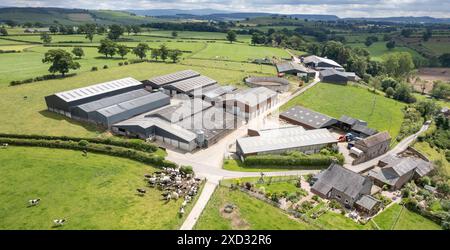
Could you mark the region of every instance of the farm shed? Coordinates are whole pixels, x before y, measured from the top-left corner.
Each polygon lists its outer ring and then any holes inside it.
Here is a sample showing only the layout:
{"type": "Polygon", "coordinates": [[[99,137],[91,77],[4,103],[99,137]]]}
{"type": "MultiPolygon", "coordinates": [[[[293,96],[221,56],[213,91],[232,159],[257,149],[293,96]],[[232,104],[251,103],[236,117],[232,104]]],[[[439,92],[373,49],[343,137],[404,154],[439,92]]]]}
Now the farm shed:
{"type": "Polygon", "coordinates": [[[367,177],[361,175],[343,167],[333,162],[327,169],[321,172],[315,177],[317,180],[311,188],[311,192],[325,199],[333,199],[339,202],[347,208],[353,208],[354,204],[364,195],[370,195],[373,184],[372,180],[367,177]]]}
{"type": "Polygon", "coordinates": [[[355,159],[351,164],[358,164],[374,158],[385,153],[389,150],[389,146],[391,141],[391,137],[387,131],[381,132],[363,139],[355,142],[355,147],[359,149],[364,152],[361,156],[355,159]]]}
{"type": "Polygon", "coordinates": [[[154,89],[158,89],[163,86],[169,84],[191,78],[200,76],[201,75],[197,72],[192,70],[182,70],[184,71],[180,71],[173,73],[165,75],[154,77],[147,80],[143,81],[145,84],[150,86],[154,89]]]}
{"type": "Polygon", "coordinates": [[[326,58],[321,57],[313,55],[302,58],[301,57],[301,62],[303,62],[306,66],[318,69],[325,69],[330,68],[334,69],[343,70],[343,67],[338,63],[333,60],[326,58]]]}
{"type": "Polygon", "coordinates": [[[241,89],[229,94],[227,94],[218,102],[222,107],[224,109],[234,114],[247,120],[253,119],[274,106],[278,101],[276,92],[265,87],[256,87],[258,88],[241,89]]]}
{"type": "Polygon", "coordinates": [[[365,214],[370,216],[376,214],[380,209],[382,205],[382,202],[379,200],[370,195],[362,195],[360,199],[356,201],[355,206],[356,209],[364,213],[365,214]]]}
{"type": "Polygon", "coordinates": [[[164,90],[165,88],[171,96],[178,94],[183,94],[191,96],[195,95],[193,94],[194,90],[196,90],[207,87],[212,85],[217,84],[217,81],[205,76],[197,76],[195,77],[179,81],[169,84],[163,86],[164,90]]]}
{"type": "Polygon", "coordinates": [[[289,90],[289,88],[290,84],[288,80],[282,78],[274,77],[249,77],[245,79],[245,82],[248,86],[253,88],[258,87],[265,87],[277,92],[285,92],[289,90]]]}
{"type": "Polygon", "coordinates": [[[292,62],[284,62],[276,65],[276,66],[278,73],[282,73],[294,75],[302,74],[306,75],[310,77],[315,77],[316,71],[313,70],[302,65],[298,63],[292,62]]]}
{"type": "Polygon", "coordinates": [[[206,90],[207,89],[204,90],[202,95],[202,99],[209,102],[213,105],[218,101],[220,97],[226,94],[231,93],[235,90],[236,90],[236,87],[228,85],[226,86],[220,86],[214,89],[206,90]]]}
{"type": "Polygon", "coordinates": [[[146,117],[157,117],[169,122],[175,123],[202,111],[212,106],[210,103],[200,100],[202,99],[194,98],[196,99],[191,99],[183,101],[175,105],[172,105],[144,115],[146,117]]]}
{"type": "Polygon", "coordinates": [[[332,69],[328,69],[320,71],[319,76],[319,77],[322,82],[339,84],[346,85],[349,80],[348,76],[346,73],[332,69]]]}
{"type": "Polygon", "coordinates": [[[76,89],[66,91],[53,94],[45,97],[46,102],[48,110],[54,112],[62,114],[71,117],[71,109],[76,106],[97,100],[103,98],[123,93],[142,88],[145,86],[139,81],[130,77],[121,79],[98,84],[76,89]]]}
{"type": "Polygon", "coordinates": [[[166,94],[159,92],[149,93],[148,94],[134,99],[119,103],[94,111],[91,115],[91,121],[106,127],[109,127],[113,124],[130,118],[137,115],[165,106],[170,104],[170,98],[166,94]]]}
{"type": "Polygon", "coordinates": [[[400,189],[403,185],[412,179],[420,178],[430,173],[433,168],[432,164],[419,158],[410,156],[406,157],[390,156],[390,159],[383,159],[382,163],[378,165],[382,165],[385,167],[373,169],[369,172],[368,176],[374,180],[375,184],[381,187],[387,185],[394,190],[400,189]]]}
{"type": "Polygon", "coordinates": [[[300,151],[304,153],[310,154],[319,152],[324,147],[337,147],[337,139],[326,129],[309,130],[305,131],[300,129],[293,129],[291,128],[283,131],[277,131],[277,129],[266,131],[259,136],[256,136],[241,138],[236,141],[236,148],[237,154],[243,158],[250,155],[269,154],[278,154],[290,151],[300,151]],[[286,136],[279,136],[283,134],[286,136]]]}
{"type": "Polygon", "coordinates": [[[92,117],[92,113],[97,110],[111,106],[119,103],[124,102],[131,100],[150,94],[147,90],[143,89],[139,89],[128,92],[108,97],[76,106],[72,108],[71,113],[72,118],[81,120],[86,121],[91,121],[92,117]]]}
{"type": "Polygon", "coordinates": [[[336,124],[337,120],[336,119],[300,106],[295,106],[278,115],[280,116],[278,117],[292,124],[299,125],[307,129],[311,129],[328,128],[336,124]]]}
{"type": "Polygon", "coordinates": [[[367,127],[367,122],[344,115],[342,115],[338,120],[338,124],[337,122],[338,127],[339,127],[345,131],[349,131],[353,132],[356,136],[363,137],[367,137],[375,134],[379,132],[378,131],[367,127]]]}

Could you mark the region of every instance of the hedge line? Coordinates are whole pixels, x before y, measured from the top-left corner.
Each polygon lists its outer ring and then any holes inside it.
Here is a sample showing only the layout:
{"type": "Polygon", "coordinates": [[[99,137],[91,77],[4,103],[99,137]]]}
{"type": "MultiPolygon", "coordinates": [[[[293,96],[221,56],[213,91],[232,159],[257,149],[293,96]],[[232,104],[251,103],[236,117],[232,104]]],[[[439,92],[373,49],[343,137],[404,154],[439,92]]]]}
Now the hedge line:
{"type": "Polygon", "coordinates": [[[85,145],[81,143],[73,141],[55,140],[31,139],[9,138],[0,138],[0,143],[5,143],[18,146],[30,146],[52,148],[68,149],[77,150],[85,150],[90,152],[131,159],[140,162],[160,167],[176,167],[175,163],[165,160],[164,157],[159,156],[152,153],[147,153],[140,151],[110,145],[89,143],[90,144],[85,145]]]}
{"type": "Polygon", "coordinates": [[[156,145],[148,143],[138,139],[117,140],[106,138],[87,138],[79,137],[59,136],[37,135],[14,134],[10,134],[0,133],[0,138],[6,138],[29,139],[49,140],[72,141],[79,141],[84,140],[91,143],[110,145],[121,147],[134,149],[135,150],[142,151],[150,153],[157,151],[158,147],[156,145]]]}
{"type": "Polygon", "coordinates": [[[342,164],[340,157],[325,155],[316,154],[314,155],[301,156],[281,155],[261,155],[247,156],[244,163],[249,166],[327,166],[336,161],[342,164]]]}

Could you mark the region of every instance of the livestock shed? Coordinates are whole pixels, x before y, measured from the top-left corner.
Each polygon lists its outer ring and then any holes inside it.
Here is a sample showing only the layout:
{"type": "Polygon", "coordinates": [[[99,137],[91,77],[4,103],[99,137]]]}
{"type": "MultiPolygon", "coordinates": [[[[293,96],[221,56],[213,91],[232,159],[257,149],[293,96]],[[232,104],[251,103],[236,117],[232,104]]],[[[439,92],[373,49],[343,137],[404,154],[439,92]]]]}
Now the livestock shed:
{"type": "Polygon", "coordinates": [[[289,90],[290,82],[287,80],[282,78],[276,77],[249,77],[245,79],[245,83],[250,87],[254,88],[255,87],[265,87],[277,92],[285,92],[289,90]]]}
{"type": "Polygon", "coordinates": [[[272,90],[265,87],[256,87],[258,88],[242,89],[238,90],[232,93],[224,95],[217,105],[221,105],[223,109],[247,120],[252,119],[260,115],[264,112],[276,105],[278,101],[276,92],[272,90]]]}
{"type": "Polygon", "coordinates": [[[165,75],[154,77],[147,80],[143,81],[145,84],[150,86],[154,89],[158,89],[165,85],[184,80],[191,78],[200,76],[201,75],[197,72],[192,70],[182,70],[184,71],[180,71],[173,73],[165,75]]]}
{"type": "Polygon", "coordinates": [[[319,77],[322,82],[332,83],[346,85],[349,80],[349,79],[348,75],[344,72],[338,71],[334,69],[328,69],[320,71],[319,77]]]}
{"type": "Polygon", "coordinates": [[[243,159],[247,156],[251,155],[270,154],[278,154],[290,151],[300,151],[307,154],[318,153],[322,148],[329,147],[337,148],[337,139],[326,129],[306,130],[295,128],[285,128],[280,131],[275,129],[268,131],[267,130],[258,136],[254,136],[241,138],[236,141],[236,153],[243,159]]]}
{"type": "Polygon", "coordinates": [[[313,55],[302,58],[301,57],[301,62],[305,65],[309,67],[316,68],[314,69],[320,70],[324,69],[331,68],[339,70],[344,70],[342,66],[338,63],[333,60],[313,55]]]}
{"type": "Polygon", "coordinates": [[[163,86],[164,90],[165,88],[171,96],[178,94],[183,94],[187,95],[192,96],[194,95],[193,91],[210,86],[218,83],[217,82],[217,81],[210,78],[206,76],[197,76],[195,77],[179,81],[169,84],[163,86]]]}
{"type": "Polygon", "coordinates": [[[161,92],[154,92],[137,98],[119,103],[103,108],[99,109],[95,111],[91,114],[91,120],[102,126],[109,127],[113,124],[130,118],[137,115],[145,113],[170,104],[170,97],[165,94],[161,92]]]}
{"type": "Polygon", "coordinates": [[[191,99],[183,101],[174,105],[169,106],[144,115],[146,117],[157,117],[162,119],[168,122],[175,123],[180,121],[186,118],[196,114],[212,106],[210,103],[200,100],[202,99],[194,98],[196,99],[191,99]]]}
{"type": "Polygon", "coordinates": [[[278,115],[280,116],[278,117],[292,124],[299,125],[307,129],[311,129],[328,128],[336,124],[337,120],[336,119],[300,106],[295,106],[278,115]]]}
{"type": "Polygon", "coordinates": [[[98,84],[76,89],[66,91],[53,94],[45,97],[46,104],[49,111],[59,113],[71,117],[71,111],[73,107],[90,102],[103,98],[123,93],[142,88],[145,86],[139,81],[130,77],[98,84]]]}
{"type": "Polygon", "coordinates": [[[226,94],[231,93],[236,90],[236,87],[228,85],[226,86],[220,86],[214,89],[208,90],[204,90],[202,95],[202,99],[209,102],[213,105],[215,105],[216,102],[220,100],[220,97],[226,94]]]}
{"type": "Polygon", "coordinates": [[[378,133],[378,131],[374,129],[369,128],[367,122],[344,115],[342,115],[338,120],[338,127],[344,130],[345,131],[350,131],[354,134],[359,137],[363,137],[363,138],[374,135],[374,134],[378,133]]]}
{"type": "Polygon", "coordinates": [[[284,62],[276,65],[276,66],[278,73],[280,73],[296,75],[300,74],[301,75],[305,75],[311,77],[315,77],[316,71],[306,67],[305,66],[298,63],[292,62],[284,62]]]}

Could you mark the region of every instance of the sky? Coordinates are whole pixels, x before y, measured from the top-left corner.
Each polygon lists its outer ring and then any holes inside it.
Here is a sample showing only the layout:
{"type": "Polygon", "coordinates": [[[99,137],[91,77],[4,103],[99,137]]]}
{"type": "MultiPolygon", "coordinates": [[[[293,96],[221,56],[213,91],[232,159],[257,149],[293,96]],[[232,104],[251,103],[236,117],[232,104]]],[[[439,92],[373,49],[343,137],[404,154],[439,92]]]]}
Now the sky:
{"type": "Polygon", "coordinates": [[[165,9],[199,9],[208,8],[238,12],[264,12],[288,14],[329,14],[336,15],[340,17],[375,17],[398,16],[426,16],[450,18],[450,0],[94,0],[61,1],[59,0],[1,0],[0,5],[5,6],[32,7],[56,7],[73,8],[96,9],[165,9]]]}

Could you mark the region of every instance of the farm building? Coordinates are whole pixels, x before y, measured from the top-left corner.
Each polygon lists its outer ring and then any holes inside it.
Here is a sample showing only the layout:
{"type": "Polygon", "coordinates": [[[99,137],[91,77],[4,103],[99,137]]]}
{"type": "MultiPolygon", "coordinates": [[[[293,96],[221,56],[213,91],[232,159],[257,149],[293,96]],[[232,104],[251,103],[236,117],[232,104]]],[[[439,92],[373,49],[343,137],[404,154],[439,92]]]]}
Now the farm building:
{"type": "Polygon", "coordinates": [[[227,111],[247,120],[252,119],[258,116],[278,103],[277,97],[277,93],[274,91],[264,87],[258,87],[256,88],[244,89],[238,90],[232,93],[224,95],[217,104],[227,111]]]}
{"type": "Polygon", "coordinates": [[[217,81],[205,76],[197,76],[195,77],[190,78],[183,80],[174,82],[174,83],[164,85],[163,88],[167,91],[165,92],[171,96],[173,96],[179,94],[184,94],[189,96],[193,96],[194,94],[193,92],[200,89],[213,85],[217,84],[217,81]]]}
{"type": "Polygon", "coordinates": [[[383,203],[379,200],[370,195],[362,195],[361,198],[356,201],[354,205],[357,210],[365,214],[370,216],[374,215],[380,210],[383,205],[383,203]]]}
{"type": "Polygon", "coordinates": [[[337,147],[337,139],[326,129],[309,130],[305,131],[303,128],[297,127],[290,127],[288,128],[273,129],[267,130],[259,131],[259,136],[254,136],[241,138],[236,141],[236,153],[243,159],[249,155],[272,154],[278,154],[290,151],[300,151],[304,153],[310,154],[319,152],[322,148],[329,147],[337,147]]]}
{"type": "Polygon", "coordinates": [[[107,82],[67,91],[61,92],[47,96],[45,98],[48,110],[54,112],[62,114],[71,117],[71,111],[73,107],[101,99],[107,97],[128,92],[134,90],[143,88],[145,86],[140,82],[130,77],[121,79],[107,82]]]}
{"type": "Polygon", "coordinates": [[[208,89],[202,90],[201,98],[206,101],[212,103],[210,104],[215,105],[216,102],[220,100],[220,97],[226,94],[231,93],[236,90],[236,87],[228,85],[226,86],[219,86],[217,85],[216,87],[212,89],[208,89]]]}
{"type": "Polygon", "coordinates": [[[348,81],[355,81],[359,79],[353,72],[345,72],[339,71],[335,69],[328,69],[320,71],[319,76],[320,80],[323,82],[339,84],[343,84],[343,85],[347,84],[348,81]]]}
{"type": "Polygon", "coordinates": [[[403,185],[413,179],[419,178],[424,176],[428,174],[432,171],[433,167],[431,163],[423,160],[417,157],[399,157],[394,155],[390,155],[380,160],[377,168],[370,170],[368,176],[374,180],[375,184],[381,187],[385,185],[389,187],[394,190],[400,189],[403,185]]]}
{"type": "Polygon", "coordinates": [[[388,132],[386,130],[385,132],[381,132],[363,139],[355,142],[354,147],[358,149],[363,152],[353,161],[352,165],[353,164],[358,164],[369,160],[386,153],[389,149],[391,138],[388,132]]]}
{"type": "Polygon", "coordinates": [[[154,89],[158,89],[164,86],[165,85],[184,80],[191,78],[200,76],[201,75],[197,72],[192,70],[183,70],[185,71],[181,71],[165,75],[154,77],[150,79],[143,81],[146,85],[148,85],[154,89]]]}
{"type": "Polygon", "coordinates": [[[350,131],[359,137],[367,137],[375,134],[379,132],[373,129],[372,129],[367,126],[367,122],[360,120],[344,115],[342,115],[338,120],[338,124],[337,122],[338,127],[339,127],[345,131],[350,131]]]}
{"type": "Polygon", "coordinates": [[[198,147],[207,147],[215,143],[221,138],[242,124],[242,120],[231,114],[224,112],[221,108],[212,106],[212,105],[199,99],[185,100],[178,104],[170,106],[115,124],[112,129],[114,133],[138,138],[155,140],[161,143],[186,151],[192,151],[198,147]]]}
{"type": "Polygon", "coordinates": [[[258,87],[265,87],[277,92],[285,92],[289,90],[289,88],[290,84],[288,80],[282,78],[274,77],[249,77],[245,79],[245,82],[248,86],[253,88],[258,87]]]}
{"type": "Polygon", "coordinates": [[[333,199],[337,201],[347,208],[350,209],[359,203],[359,206],[367,207],[369,209],[373,209],[377,206],[368,201],[366,196],[370,196],[373,183],[370,178],[361,175],[334,163],[332,163],[328,168],[315,176],[316,181],[311,188],[311,192],[325,199],[333,199]]]}
{"type": "Polygon", "coordinates": [[[315,68],[317,70],[329,69],[330,68],[342,71],[344,70],[342,66],[333,60],[313,55],[302,58],[301,57],[301,62],[305,65],[309,67],[315,68]]]}
{"type": "Polygon", "coordinates": [[[165,94],[161,92],[154,92],[134,99],[122,102],[106,107],[97,110],[91,113],[90,120],[98,124],[109,128],[113,124],[130,118],[137,115],[151,111],[156,109],[170,104],[170,98],[165,94]]]}
{"type": "Polygon", "coordinates": [[[298,63],[292,62],[284,62],[276,65],[276,66],[278,73],[281,73],[295,75],[305,75],[311,77],[315,77],[316,71],[306,67],[298,63]]]}
{"type": "Polygon", "coordinates": [[[320,113],[311,110],[300,106],[295,106],[278,115],[280,116],[278,117],[292,124],[299,125],[307,129],[311,129],[328,128],[336,124],[337,120],[336,119],[320,113]]]}

